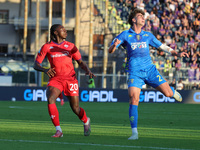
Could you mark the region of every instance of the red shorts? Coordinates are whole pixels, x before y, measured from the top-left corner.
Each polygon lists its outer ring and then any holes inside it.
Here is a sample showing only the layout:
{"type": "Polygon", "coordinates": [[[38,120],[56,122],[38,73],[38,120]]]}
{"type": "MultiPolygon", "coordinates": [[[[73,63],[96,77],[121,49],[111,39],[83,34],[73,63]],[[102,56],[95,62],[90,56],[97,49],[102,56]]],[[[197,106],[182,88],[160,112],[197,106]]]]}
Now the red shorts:
{"type": "Polygon", "coordinates": [[[61,92],[64,91],[64,95],[69,96],[79,96],[79,90],[78,81],[75,77],[75,80],[74,78],[70,80],[69,79],[65,80],[67,79],[55,78],[51,78],[48,83],[47,87],[50,86],[58,88],[61,92]]]}

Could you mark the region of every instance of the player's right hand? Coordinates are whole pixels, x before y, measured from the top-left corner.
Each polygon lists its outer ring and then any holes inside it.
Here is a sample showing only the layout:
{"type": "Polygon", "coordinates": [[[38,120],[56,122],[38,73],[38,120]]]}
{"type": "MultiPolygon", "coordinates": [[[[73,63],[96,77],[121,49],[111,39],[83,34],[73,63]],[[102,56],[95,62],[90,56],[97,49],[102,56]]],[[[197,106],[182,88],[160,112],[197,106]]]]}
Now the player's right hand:
{"type": "Polygon", "coordinates": [[[46,69],[45,72],[50,78],[55,76],[56,73],[54,68],[48,68],[50,69],[46,69]]]}
{"type": "Polygon", "coordinates": [[[114,42],[115,47],[116,46],[122,42],[120,40],[116,38],[114,42]]]}

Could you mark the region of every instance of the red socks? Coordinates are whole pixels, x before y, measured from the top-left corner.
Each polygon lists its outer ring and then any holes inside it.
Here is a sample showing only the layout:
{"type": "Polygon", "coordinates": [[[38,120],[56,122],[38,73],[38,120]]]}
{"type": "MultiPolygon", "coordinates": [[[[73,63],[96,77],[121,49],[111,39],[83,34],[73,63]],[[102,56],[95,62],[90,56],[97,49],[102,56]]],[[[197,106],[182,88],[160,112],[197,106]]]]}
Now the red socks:
{"type": "Polygon", "coordinates": [[[87,117],[84,109],[80,107],[80,112],[78,116],[80,120],[84,123],[88,122],[87,121],[87,117]]]}
{"type": "MultiPolygon", "coordinates": [[[[55,126],[60,126],[59,117],[59,113],[55,103],[53,104],[48,104],[48,108],[49,114],[54,125],[55,126]]],[[[87,117],[84,109],[80,107],[80,112],[78,116],[80,120],[84,123],[88,122],[87,121],[87,117]]]]}
{"type": "Polygon", "coordinates": [[[49,114],[54,125],[55,126],[60,126],[59,117],[59,113],[55,103],[53,104],[48,104],[48,108],[49,114]]]}

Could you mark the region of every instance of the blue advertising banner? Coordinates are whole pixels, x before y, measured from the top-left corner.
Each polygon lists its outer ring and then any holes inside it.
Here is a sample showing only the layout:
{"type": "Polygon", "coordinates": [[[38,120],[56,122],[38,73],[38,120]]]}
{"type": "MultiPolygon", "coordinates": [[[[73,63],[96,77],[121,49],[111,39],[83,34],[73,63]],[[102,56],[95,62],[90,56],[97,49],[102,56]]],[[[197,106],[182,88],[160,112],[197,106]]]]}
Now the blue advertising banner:
{"type": "MultiPolygon", "coordinates": [[[[0,100],[3,101],[47,101],[46,94],[46,88],[44,87],[9,87],[7,86],[3,87],[4,86],[0,87],[0,96],[1,94],[0,100]]],[[[79,93],[80,101],[83,102],[129,102],[128,90],[124,89],[95,89],[81,88],[79,89],[79,93]]],[[[176,102],[174,98],[165,97],[161,92],[154,90],[142,90],[140,94],[140,103],[179,103],[181,102],[176,102]]],[[[179,91],[183,98],[183,100],[181,103],[185,103],[200,104],[200,90],[181,90],[183,91],[179,91]]],[[[63,98],[67,101],[67,97],[63,98]]]]}

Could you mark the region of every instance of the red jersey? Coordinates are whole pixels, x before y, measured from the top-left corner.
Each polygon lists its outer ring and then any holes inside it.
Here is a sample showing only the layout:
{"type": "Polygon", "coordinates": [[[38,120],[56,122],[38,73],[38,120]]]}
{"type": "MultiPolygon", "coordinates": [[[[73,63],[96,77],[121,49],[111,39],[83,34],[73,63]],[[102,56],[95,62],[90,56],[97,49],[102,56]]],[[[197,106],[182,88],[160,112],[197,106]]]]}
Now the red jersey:
{"type": "Polygon", "coordinates": [[[72,62],[72,58],[75,60],[79,60],[81,59],[81,55],[76,46],[72,43],[65,41],[59,44],[52,41],[43,45],[38,54],[36,58],[36,61],[40,64],[41,64],[45,57],[46,55],[50,63],[51,67],[55,69],[56,75],[53,77],[66,78],[64,79],[69,78],[75,75],[75,72],[74,67],[72,62]]]}

